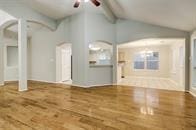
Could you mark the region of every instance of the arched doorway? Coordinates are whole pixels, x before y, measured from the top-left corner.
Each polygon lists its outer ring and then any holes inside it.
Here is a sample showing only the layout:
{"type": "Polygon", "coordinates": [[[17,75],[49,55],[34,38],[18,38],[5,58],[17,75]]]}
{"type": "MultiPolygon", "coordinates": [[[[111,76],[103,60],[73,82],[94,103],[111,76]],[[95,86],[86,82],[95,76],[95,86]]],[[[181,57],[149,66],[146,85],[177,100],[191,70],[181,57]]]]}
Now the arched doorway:
{"type": "Polygon", "coordinates": [[[117,84],[122,85],[141,87],[149,88],[162,89],[182,91],[185,91],[185,39],[175,38],[155,38],[157,39],[151,38],[153,39],[144,39],[136,41],[126,43],[118,45],[118,54],[117,76],[117,84]]]}
{"type": "MultiPolygon", "coordinates": [[[[3,37],[1,40],[1,47],[3,54],[0,56],[2,56],[0,59],[0,64],[2,64],[0,68],[1,69],[0,71],[3,72],[0,77],[4,77],[2,78],[0,78],[1,80],[0,84],[2,84],[3,85],[5,81],[19,81],[19,85],[20,83],[20,79],[21,75],[19,77],[19,73],[24,70],[23,76],[25,80],[23,80],[25,85],[26,86],[26,85],[28,78],[28,70],[23,68],[27,68],[29,62],[27,57],[29,52],[27,51],[30,41],[31,34],[36,31],[43,27],[45,27],[52,31],[52,29],[46,25],[42,24],[42,22],[29,20],[19,19],[10,19],[1,24],[1,32],[3,29],[3,37]],[[23,37],[22,40],[23,38],[25,44],[20,44],[19,46],[19,43],[21,43],[21,37],[23,37]],[[21,64],[19,67],[19,61],[25,61],[22,63],[20,63],[26,67],[22,67],[21,68],[21,64]],[[23,28],[23,33],[21,33],[21,28],[23,28]],[[21,51],[21,47],[24,50],[26,51],[21,51]],[[25,54],[21,54],[23,52],[25,52],[25,54]],[[21,46],[21,45],[26,45],[22,47],[21,46]],[[19,52],[21,55],[19,57],[19,52]],[[25,58],[21,57],[24,56],[25,56],[25,58]],[[21,25],[21,21],[23,22],[21,25]],[[23,27],[20,26],[23,25],[23,27]],[[23,60],[18,60],[21,59],[23,60]]],[[[20,89],[21,92],[27,90],[26,87],[24,88],[26,89],[20,89]]],[[[19,86],[19,88],[20,88],[20,84],[19,86]]]]}

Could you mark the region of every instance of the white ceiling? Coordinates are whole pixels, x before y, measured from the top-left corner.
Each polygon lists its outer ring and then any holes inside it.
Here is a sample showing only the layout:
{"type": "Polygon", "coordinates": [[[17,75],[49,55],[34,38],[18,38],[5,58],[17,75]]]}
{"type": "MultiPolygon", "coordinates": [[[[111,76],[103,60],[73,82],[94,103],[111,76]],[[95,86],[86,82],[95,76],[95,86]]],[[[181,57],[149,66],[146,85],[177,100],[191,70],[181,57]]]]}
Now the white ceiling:
{"type": "MultiPolygon", "coordinates": [[[[178,29],[186,31],[191,31],[196,28],[196,0],[107,0],[111,9],[118,18],[131,19],[140,21],[152,24],[178,29]]],[[[77,9],[73,8],[73,3],[74,5],[75,0],[23,0],[26,2],[33,8],[42,13],[52,18],[57,19],[63,18],[70,15],[80,12],[85,9],[89,11],[101,12],[100,11],[100,7],[96,8],[94,6],[92,3],[84,3],[77,9]]]]}
{"type": "Polygon", "coordinates": [[[113,11],[119,18],[132,19],[152,24],[169,27],[187,31],[190,31],[196,28],[196,13],[195,15],[196,9],[196,0],[118,0],[118,2],[112,2],[115,0],[108,0],[113,11]],[[118,9],[113,7],[118,7],[118,9]]]}
{"type": "Polygon", "coordinates": [[[27,5],[28,5],[34,9],[49,17],[56,19],[61,19],[67,16],[74,15],[72,14],[78,13],[85,10],[87,11],[96,12],[100,13],[101,11],[100,7],[95,8],[95,7],[91,2],[87,3],[81,2],[80,7],[78,8],[74,8],[73,6],[75,2],[75,0],[22,0],[25,1],[27,5]]]}
{"type": "Polygon", "coordinates": [[[139,47],[154,46],[161,46],[168,45],[185,43],[185,39],[142,39],[144,40],[140,40],[136,41],[123,44],[118,46],[118,48],[132,48],[139,47]]]}

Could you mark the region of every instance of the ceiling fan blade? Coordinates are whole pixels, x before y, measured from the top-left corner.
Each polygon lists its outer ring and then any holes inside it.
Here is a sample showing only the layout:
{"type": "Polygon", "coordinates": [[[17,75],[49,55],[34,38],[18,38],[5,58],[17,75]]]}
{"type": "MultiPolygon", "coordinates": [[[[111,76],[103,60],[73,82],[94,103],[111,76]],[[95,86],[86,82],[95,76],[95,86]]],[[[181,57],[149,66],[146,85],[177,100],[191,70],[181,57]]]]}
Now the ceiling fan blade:
{"type": "Polygon", "coordinates": [[[91,0],[91,1],[94,5],[98,7],[99,5],[100,7],[100,2],[96,0],[91,0]]]}
{"type": "Polygon", "coordinates": [[[74,8],[78,8],[80,4],[80,2],[81,1],[77,0],[74,5],[74,8]]]}

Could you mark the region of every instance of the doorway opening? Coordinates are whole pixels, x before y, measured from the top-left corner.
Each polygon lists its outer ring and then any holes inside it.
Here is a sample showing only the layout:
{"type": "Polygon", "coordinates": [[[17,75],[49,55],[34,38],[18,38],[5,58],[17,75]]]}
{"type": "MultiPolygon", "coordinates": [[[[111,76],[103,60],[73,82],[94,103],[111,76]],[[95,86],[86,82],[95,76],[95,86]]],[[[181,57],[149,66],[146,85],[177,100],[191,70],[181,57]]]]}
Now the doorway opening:
{"type": "Polygon", "coordinates": [[[72,48],[71,44],[67,43],[62,43],[64,44],[59,44],[56,48],[56,82],[58,83],[62,83],[70,85],[72,84],[72,48]]]}
{"type": "Polygon", "coordinates": [[[196,92],[196,40],[195,36],[192,40],[191,47],[191,72],[190,70],[191,76],[190,75],[191,80],[191,90],[195,92],[196,92]]]}
{"type": "Polygon", "coordinates": [[[117,50],[118,55],[117,80],[117,84],[122,85],[141,87],[149,88],[162,89],[170,90],[185,91],[185,39],[144,39],[119,45],[117,50]]]}

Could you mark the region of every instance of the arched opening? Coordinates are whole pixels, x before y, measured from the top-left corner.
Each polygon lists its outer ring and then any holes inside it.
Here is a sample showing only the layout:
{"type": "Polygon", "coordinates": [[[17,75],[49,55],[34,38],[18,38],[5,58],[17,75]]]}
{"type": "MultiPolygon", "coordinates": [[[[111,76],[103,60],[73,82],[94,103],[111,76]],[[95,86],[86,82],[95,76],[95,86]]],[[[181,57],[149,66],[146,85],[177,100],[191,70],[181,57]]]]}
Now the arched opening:
{"type": "Polygon", "coordinates": [[[89,45],[89,64],[92,65],[112,65],[112,57],[113,49],[112,44],[104,41],[97,41],[95,42],[94,42],[90,44],[89,45]]]}
{"type": "MultiPolygon", "coordinates": [[[[4,78],[3,77],[3,82],[8,81],[18,81],[19,79],[19,75],[18,56],[18,52],[19,54],[18,47],[18,20],[14,19],[4,22],[1,26],[1,28],[3,33],[3,37],[1,41],[2,42],[3,50],[3,55],[4,55],[1,59],[1,60],[3,63],[3,71],[4,73],[2,74],[4,78]]],[[[26,29],[27,33],[27,49],[31,48],[30,47],[30,39],[35,32],[42,28],[46,28],[51,31],[53,30],[49,27],[37,21],[27,20],[27,25],[26,29]]],[[[30,53],[28,49],[27,54],[28,52],[27,64],[29,69],[31,66],[30,63],[30,59],[29,55],[30,53]]],[[[27,75],[28,77],[30,73],[30,68],[28,71],[27,75]]]]}
{"type": "Polygon", "coordinates": [[[150,39],[143,39],[131,42],[121,44],[117,46],[117,63],[118,61],[117,70],[117,84],[122,85],[141,87],[149,88],[162,89],[172,90],[185,91],[185,39],[181,38],[152,38],[150,39]]]}
{"type": "MultiPolygon", "coordinates": [[[[2,29],[13,28],[15,27],[16,29],[18,22],[18,20],[16,19],[11,19],[9,20],[8,20],[1,24],[0,28],[2,29]]],[[[27,20],[28,26],[32,25],[36,26],[35,25],[39,26],[38,25],[46,28],[52,31],[54,31],[53,28],[52,28],[49,26],[39,21],[31,20],[27,20]]]]}
{"type": "Polygon", "coordinates": [[[72,84],[72,45],[69,43],[61,43],[56,46],[56,81],[57,83],[72,84]]]}
{"type": "Polygon", "coordinates": [[[89,63],[88,70],[88,83],[90,86],[107,85],[111,84],[113,81],[113,48],[113,44],[110,43],[105,41],[98,40],[94,42],[93,41],[90,45],[89,43],[89,55],[88,59],[89,63]]]}

